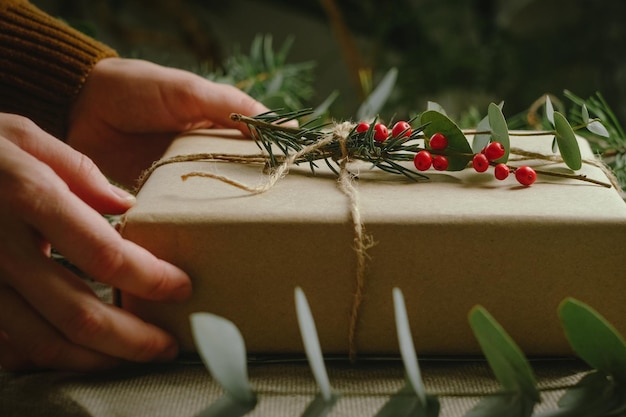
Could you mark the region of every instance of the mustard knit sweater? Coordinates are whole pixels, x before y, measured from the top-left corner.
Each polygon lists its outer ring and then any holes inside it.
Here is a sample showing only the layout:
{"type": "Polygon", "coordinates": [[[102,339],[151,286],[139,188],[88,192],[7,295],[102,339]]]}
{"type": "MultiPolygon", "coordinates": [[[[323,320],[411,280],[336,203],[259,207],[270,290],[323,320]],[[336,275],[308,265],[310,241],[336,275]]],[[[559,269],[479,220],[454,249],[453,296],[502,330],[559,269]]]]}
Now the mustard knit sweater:
{"type": "Polygon", "coordinates": [[[75,30],[58,20],[46,14],[25,0],[0,0],[0,112],[20,114],[31,119],[41,127],[59,138],[65,138],[69,110],[92,68],[100,59],[117,56],[115,51],[75,30]]]}

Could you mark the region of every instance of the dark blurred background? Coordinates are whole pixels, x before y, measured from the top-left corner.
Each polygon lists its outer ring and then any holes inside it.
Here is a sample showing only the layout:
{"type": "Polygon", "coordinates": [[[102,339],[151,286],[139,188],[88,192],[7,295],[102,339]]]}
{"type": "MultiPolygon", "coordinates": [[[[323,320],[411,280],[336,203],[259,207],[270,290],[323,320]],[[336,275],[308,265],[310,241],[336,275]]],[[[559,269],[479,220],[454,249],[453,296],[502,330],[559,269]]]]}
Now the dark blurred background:
{"type": "Polygon", "coordinates": [[[341,93],[332,108],[332,116],[350,119],[363,98],[363,75],[370,73],[374,83],[391,67],[399,68],[397,87],[385,109],[399,116],[425,109],[427,100],[438,101],[451,113],[457,115],[474,105],[483,112],[490,101],[506,101],[505,114],[521,113],[546,92],[561,97],[565,88],[584,98],[600,91],[624,123],[626,119],[626,104],[622,99],[626,90],[626,24],[626,2],[619,0],[402,0],[384,2],[372,0],[32,0],[42,9],[116,48],[122,56],[143,58],[164,64],[197,71],[217,68],[238,47],[245,53],[256,34],[271,34],[277,47],[291,34],[296,39],[288,59],[292,62],[315,61],[315,96],[309,105],[314,106],[336,89],[341,93]]]}

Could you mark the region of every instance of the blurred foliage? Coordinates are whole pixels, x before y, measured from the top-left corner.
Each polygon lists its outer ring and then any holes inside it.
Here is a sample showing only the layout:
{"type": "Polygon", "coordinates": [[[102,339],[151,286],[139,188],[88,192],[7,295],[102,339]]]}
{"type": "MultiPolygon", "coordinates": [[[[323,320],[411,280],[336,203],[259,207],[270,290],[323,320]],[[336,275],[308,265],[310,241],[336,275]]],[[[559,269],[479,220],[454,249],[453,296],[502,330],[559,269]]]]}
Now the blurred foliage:
{"type": "Polygon", "coordinates": [[[212,72],[209,68],[201,69],[200,73],[210,79],[234,85],[271,108],[278,108],[294,110],[306,107],[314,94],[314,62],[291,63],[287,62],[287,57],[293,43],[293,38],[288,38],[277,51],[274,48],[272,35],[257,35],[252,42],[249,53],[245,54],[238,50],[233,52],[225,61],[221,67],[212,72]]]}
{"type": "Polygon", "coordinates": [[[620,53],[626,38],[626,27],[622,21],[626,13],[626,1],[616,0],[570,2],[566,0],[400,0],[392,2],[369,0],[263,0],[260,7],[268,12],[252,18],[252,26],[233,21],[231,35],[247,31],[251,37],[272,27],[298,33],[298,15],[320,22],[319,31],[331,29],[340,52],[336,60],[342,60],[349,73],[349,80],[334,78],[321,85],[315,79],[315,64],[325,51],[313,42],[317,33],[309,33],[294,46],[307,61],[295,65],[286,61],[293,40],[288,39],[274,52],[271,37],[255,38],[247,54],[222,48],[211,24],[224,15],[246,16],[251,5],[244,0],[225,2],[193,0],[32,0],[36,5],[106,42],[113,41],[121,51],[169,65],[197,69],[200,62],[205,63],[200,73],[237,85],[269,106],[293,109],[314,106],[325,97],[324,112],[333,101],[337,90],[352,82],[356,97],[341,97],[337,100],[351,104],[330,107],[330,114],[339,119],[352,119],[374,89],[394,67],[398,71],[394,89],[386,97],[379,116],[384,119],[408,118],[425,109],[427,100],[438,101],[462,127],[472,127],[484,116],[488,103],[505,100],[510,128],[541,128],[542,118],[537,118],[536,109],[542,102],[536,98],[550,92],[560,112],[566,107],[558,97],[566,89],[577,92],[579,98],[567,97],[579,107],[583,96],[590,112],[613,125],[610,142],[589,136],[596,151],[614,168],[622,183],[626,183],[626,141],[622,127],[626,119],[626,104],[621,99],[626,93],[626,55],[620,53]],[[151,55],[156,49],[161,55],[151,55]]]}

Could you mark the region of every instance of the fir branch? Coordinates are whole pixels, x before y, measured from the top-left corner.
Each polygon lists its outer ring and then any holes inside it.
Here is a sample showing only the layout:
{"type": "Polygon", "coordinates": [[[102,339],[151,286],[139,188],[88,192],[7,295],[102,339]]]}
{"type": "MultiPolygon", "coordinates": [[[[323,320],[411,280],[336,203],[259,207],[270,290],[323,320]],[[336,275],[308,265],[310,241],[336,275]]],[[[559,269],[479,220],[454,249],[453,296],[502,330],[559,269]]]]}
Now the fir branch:
{"type": "Polygon", "coordinates": [[[424,180],[429,178],[398,163],[411,161],[415,153],[421,148],[415,141],[422,138],[423,125],[414,129],[410,136],[393,138],[381,143],[374,140],[374,134],[371,129],[364,133],[357,133],[351,123],[348,131],[344,124],[343,129],[347,130],[344,138],[337,130],[338,124],[333,125],[320,123],[313,120],[301,126],[295,127],[286,123],[311,114],[311,110],[291,111],[285,112],[278,110],[251,117],[235,113],[230,116],[233,121],[245,123],[249,128],[260,147],[268,152],[271,166],[275,167],[280,163],[271,147],[275,146],[285,155],[302,150],[305,146],[310,146],[331,135],[337,138],[298,159],[295,163],[309,162],[314,171],[314,161],[324,160],[336,175],[339,171],[339,162],[345,158],[349,160],[359,160],[370,163],[374,166],[387,172],[403,175],[414,181],[424,180]],[[341,140],[345,140],[345,150],[341,144],[341,140]]]}

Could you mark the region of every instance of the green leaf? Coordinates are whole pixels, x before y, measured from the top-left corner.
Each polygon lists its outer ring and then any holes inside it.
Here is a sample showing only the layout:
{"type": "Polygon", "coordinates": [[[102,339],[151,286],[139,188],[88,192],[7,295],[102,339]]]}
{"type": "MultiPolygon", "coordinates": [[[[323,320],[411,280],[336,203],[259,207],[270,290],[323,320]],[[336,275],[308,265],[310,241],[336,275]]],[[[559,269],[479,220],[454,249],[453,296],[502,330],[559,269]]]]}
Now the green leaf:
{"type": "Polygon", "coordinates": [[[596,120],[587,124],[587,129],[591,132],[597,135],[608,138],[610,135],[608,131],[604,125],[600,122],[600,121],[596,120]]]}
{"type": "Polygon", "coordinates": [[[581,108],[581,114],[582,122],[585,123],[589,123],[590,119],[589,113],[586,105],[584,102],[581,108]]]}
{"type": "Polygon", "coordinates": [[[484,398],[463,417],[500,417],[504,416],[511,417],[527,417],[531,416],[535,405],[535,402],[522,395],[498,394],[493,394],[484,398]]]}
{"type": "Polygon", "coordinates": [[[248,403],[243,403],[240,401],[227,394],[226,394],[214,402],[208,407],[194,416],[197,417],[241,417],[253,410],[256,405],[256,401],[252,401],[248,403]]]}
{"type": "Polygon", "coordinates": [[[470,311],[469,318],[470,325],[493,372],[504,389],[509,392],[518,393],[535,402],[539,402],[539,394],[531,367],[522,352],[517,345],[495,319],[481,306],[476,306],[470,311]]]}
{"type": "Polygon", "coordinates": [[[333,401],[333,395],[323,358],[315,324],[305,295],[301,288],[297,287],[295,291],[295,299],[298,322],[306,354],[314,377],[325,401],[329,402],[333,401]]]}
{"type": "Polygon", "coordinates": [[[329,94],[329,95],[322,103],[317,106],[308,118],[310,120],[316,119],[316,118],[320,117],[327,112],[330,107],[335,101],[340,94],[338,90],[335,90],[329,94]]]}
{"type": "Polygon", "coordinates": [[[599,371],[611,376],[621,383],[626,385],[626,343],[617,330],[596,311],[582,302],[572,298],[568,298],[562,302],[559,308],[559,315],[568,340],[575,352],[588,364],[599,371]]]}
{"type": "Polygon", "coordinates": [[[409,324],[403,294],[399,288],[393,288],[393,296],[396,326],[400,350],[408,380],[422,403],[425,404],[426,400],[426,391],[423,383],[409,324]]]}
{"type": "Polygon", "coordinates": [[[551,149],[553,153],[558,153],[559,151],[558,143],[557,140],[556,136],[552,139],[551,149]]]}
{"type": "Polygon", "coordinates": [[[398,73],[397,68],[391,68],[385,75],[381,81],[371,94],[366,98],[357,111],[356,116],[358,120],[368,120],[376,117],[388,99],[395,85],[398,73]]]}
{"type": "MultiPolygon", "coordinates": [[[[472,149],[474,153],[478,153],[482,151],[484,147],[488,145],[491,139],[491,133],[485,134],[475,134],[472,144],[472,149]]],[[[484,132],[491,131],[491,127],[489,121],[489,115],[487,115],[477,124],[476,129],[477,132],[484,132]]],[[[503,101],[498,104],[498,108],[502,109],[504,104],[503,101]]]]}
{"type": "Polygon", "coordinates": [[[413,388],[407,383],[387,401],[374,417],[435,417],[439,416],[440,406],[438,399],[432,396],[427,396],[424,403],[416,396],[413,388]]]}
{"type": "Polygon", "coordinates": [[[603,417],[623,415],[626,410],[626,398],[623,396],[626,391],[626,387],[616,384],[614,380],[610,379],[604,374],[600,372],[593,372],[586,375],[574,386],[568,389],[564,395],[559,399],[558,404],[559,408],[556,410],[551,410],[540,414],[536,417],[603,417]]]}
{"type": "Polygon", "coordinates": [[[439,103],[431,101],[427,101],[427,111],[435,111],[440,113],[444,115],[448,115],[447,114],[445,110],[439,103]]]}
{"type": "Polygon", "coordinates": [[[339,397],[337,395],[333,394],[329,400],[325,399],[322,395],[319,394],[315,396],[313,401],[309,403],[309,404],[303,413],[301,417],[323,417],[329,414],[332,410],[337,401],[339,397]]]}
{"type": "Polygon", "coordinates": [[[459,171],[465,169],[467,165],[472,158],[473,154],[472,150],[466,137],[457,125],[445,115],[439,112],[433,110],[429,110],[421,114],[420,119],[420,124],[425,126],[423,131],[425,135],[429,137],[438,132],[442,133],[448,140],[448,146],[446,150],[448,153],[449,171],[459,171]]]}
{"type": "Polygon", "coordinates": [[[546,111],[546,117],[553,127],[555,125],[554,116],[554,108],[550,98],[549,95],[546,95],[545,109],[546,111]]]}
{"type": "MultiPolygon", "coordinates": [[[[475,153],[479,153],[490,143],[491,133],[478,133],[474,135],[472,143],[472,151],[475,153]]],[[[487,115],[477,124],[476,129],[477,132],[485,132],[491,130],[489,123],[489,116],[487,115]]]]}
{"type": "Polygon", "coordinates": [[[556,138],[561,155],[566,165],[573,170],[579,170],[582,166],[582,159],[580,150],[574,131],[565,117],[560,112],[554,112],[554,118],[556,133],[556,138]]]}
{"type": "Polygon", "coordinates": [[[494,103],[491,103],[488,108],[488,117],[491,130],[491,142],[500,142],[503,146],[505,150],[505,154],[500,158],[494,161],[497,163],[506,163],[508,160],[510,152],[510,144],[508,128],[506,120],[500,107],[494,103]]]}
{"type": "Polygon", "coordinates": [[[193,313],[190,317],[192,333],[199,354],[204,364],[214,378],[234,401],[246,406],[256,403],[256,397],[251,388],[248,379],[246,349],[242,336],[236,326],[231,322],[221,317],[208,313],[193,313]]]}

